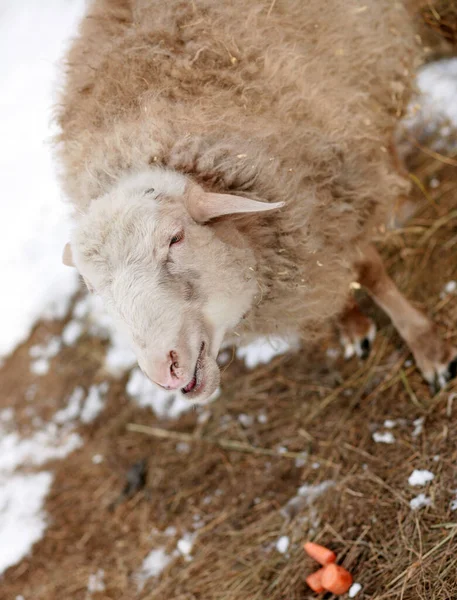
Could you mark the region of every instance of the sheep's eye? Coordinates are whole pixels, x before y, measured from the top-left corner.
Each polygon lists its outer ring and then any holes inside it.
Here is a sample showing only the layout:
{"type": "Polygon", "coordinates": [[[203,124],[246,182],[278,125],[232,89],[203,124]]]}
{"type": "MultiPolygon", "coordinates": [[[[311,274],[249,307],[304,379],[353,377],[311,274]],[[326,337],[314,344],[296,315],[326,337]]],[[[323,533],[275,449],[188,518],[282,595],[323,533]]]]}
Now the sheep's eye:
{"type": "Polygon", "coordinates": [[[184,232],[182,231],[173,236],[170,241],[170,243],[169,245],[171,246],[180,242],[184,237],[184,232]]]}

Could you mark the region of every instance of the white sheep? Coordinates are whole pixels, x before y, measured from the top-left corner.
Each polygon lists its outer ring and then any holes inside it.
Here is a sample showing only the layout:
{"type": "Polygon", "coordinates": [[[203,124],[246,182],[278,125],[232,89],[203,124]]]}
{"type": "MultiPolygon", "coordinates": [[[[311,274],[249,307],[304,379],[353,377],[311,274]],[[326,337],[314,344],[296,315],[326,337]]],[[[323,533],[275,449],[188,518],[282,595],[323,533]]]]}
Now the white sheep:
{"type": "Polygon", "coordinates": [[[324,6],[320,0],[232,0],[226,3],[215,0],[94,0],[68,56],[66,84],[57,113],[61,133],[57,139],[63,186],[76,208],[75,228],[63,260],[76,266],[90,289],[99,294],[130,340],[142,369],[153,381],[167,389],[181,389],[192,402],[210,397],[220,381],[216,358],[224,339],[243,335],[300,333],[304,340],[316,340],[338,319],[342,340],[360,355],[368,351],[374,335],[373,323],[360,313],[351,296],[350,284],[358,280],[384,308],[411,349],[426,380],[442,385],[457,372],[456,350],[440,339],[432,322],[408,303],[387,275],[371,240],[396,200],[409,189],[390,150],[392,134],[408,98],[413,70],[420,56],[413,29],[399,2],[388,0],[329,0],[324,6]]]}

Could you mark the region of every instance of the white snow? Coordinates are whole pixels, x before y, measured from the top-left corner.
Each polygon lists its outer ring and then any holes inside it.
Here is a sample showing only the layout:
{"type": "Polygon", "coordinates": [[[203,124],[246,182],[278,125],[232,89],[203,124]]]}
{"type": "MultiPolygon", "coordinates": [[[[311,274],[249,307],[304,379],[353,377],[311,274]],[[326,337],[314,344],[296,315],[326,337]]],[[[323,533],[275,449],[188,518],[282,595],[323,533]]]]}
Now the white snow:
{"type": "Polygon", "coordinates": [[[92,463],[95,464],[100,464],[102,463],[104,459],[103,455],[99,454],[94,454],[92,458],[92,463]]]}
{"type": "Polygon", "coordinates": [[[150,407],[159,418],[166,419],[174,419],[192,408],[193,404],[179,394],[172,392],[168,392],[154,385],[142,372],[138,367],[132,371],[126,387],[127,393],[134,398],[141,407],[150,407]]]}
{"type": "Polygon", "coordinates": [[[444,292],[447,294],[452,294],[456,292],[457,290],[457,283],[455,280],[451,280],[445,284],[444,288],[444,292]]]}
{"type": "Polygon", "coordinates": [[[431,471],[425,470],[414,470],[412,474],[409,476],[408,481],[409,485],[418,487],[423,486],[430,482],[434,479],[434,475],[431,471]]]}
{"type": "Polygon", "coordinates": [[[125,341],[119,335],[111,335],[111,344],[105,357],[105,368],[110,374],[116,377],[121,377],[125,372],[133,367],[137,362],[134,354],[125,341]]]}
{"type": "Polygon", "coordinates": [[[391,444],[395,443],[395,438],[391,431],[386,431],[388,432],[374,432],[372,436],[373,440],[377,443],[380,443],[391,444]]]}
{"type": "Polygon", "coordinates": [[[254,417],[250,415],[243,413],[242,413],[238,415],[238,420],[244,428],[248,428],[252,426],[254,422],[254,417]]]}
{"type": "Polygon", "coordinates": [[[8,419],[2,419],[0,425],[0,572],[21,560],[31,549],[34,543],[41,538],[46,526],[46,519],[42,506],[52,483],[52,474],[46,471],[37,473],[29,472],[32,468],[43,464],[51,460],[61,459],[82,445],[82,440],[67,421],[74,408],[75,401],[73,394],[67,408],[57,412],[52,422],[44,425],[40,419],[35,419],[34,423],[41,428],[23,439],[13,428],[17,424],[13,423],[14,413],[9,409],[5,409],[8,419]],[[23,473],[17,471],[24,467],[27,471],[23,473]]]}
{"type": "Polygon", "coordinates": [[[59,410],[54,416],[54,421],[59,424],[62,424],[67,422],[72,421],[79,417],[81,409],[81,404],[84,397],[85,393],[82,387],[77,386],[73,391],[69,398],[67,406],[63,409],[59,410]]]}
{"type": "Polygon", "coordinates": [[[96,573],[89,576],[87,587],[89,594],[105,591],[104,576],[105,574],[103,569],[99,569],[96,573]]]}
{"type": "Polygon", "coordinates": [[[41,358],[32,362],[30,366],[30,370],[33,374],[41,376],[47,374],[49,370],[50,364],[48,359],[46,358],[41,358]]]}
{"type": "Polygon", "coordinates": [[[357,583],[353,583],[349,590],[348,595],[349,598],[355,598],[359,593],[362,589],[362,585],[361,584],[356,582],[357,583]]]}
{"type": "Polygon", "coordinates": [[[179,453],[183,454],[187,454],[189,453],[191,449],[190,445],[186,442],[178,442],[176,446],[176,451],[179,453]]]}
{"type": "Polygon", "coordinates": [[[165,548],[158,548],[151,551],[145,558],[140,571],[136,577],[139,589],[141,589],[146,581],[151,578],[160,575],[164,569],[168,566],[172,559],[172,557],[166,553],[165,548]]]}
{"type": "Polygon", "coordinates": [[[287,551],[289,547],[290,542],[288,536],[282,536],[277,540],[276,544],[276,548],[281,554],[285,554],[287,551]]]}
{"type": "Polygon", "coordinates": [[[310,507],[309,516],[313,526],[318,526],[319,521],[316,510],[312,506],[316,500],[328,490],[336,484],[330,480],[326,480],[318,484],[305,484],[300,487],[297,492],[297,495],[290,499],[281,509],[281,514],[288,519],[292,519],[306,507],[310,507]]]}
{"type": "Polygon", "coordinates": [[[0,313],[0,356],[9,354],[17,344],[27,338],[35,321],[40,317],[64,316],[68,308],[68,301],[79,285],[75,270],[62,266],[61,256],[64,245],[68,239],[67,208],[62,201],[55,174],[48,138],[52,132],[49,125],[54,87],[57,81],[56,63],[62,55],[85,5],[84,0],[63,1],[52,0],[42,3],[30,0],[19,2],[3,2],[0,23],[0,94],[2,101],[0,123],[0,136],[3,141],[3,150],[0,154],[0,171],[2,175],[2,201],[0,205],[0,270],[3,288],[9,292],[2,295],[2,309],[0,313]]]}
{"type": "Polygon", "coordinates": [[[425,122],[435,120],[437,116],[441,116],[444,120],[448,120],[457,126],[457,103],[455,100],[457,97],[457,58],[453,58],[427,64],[418,72],[417,82],[422,94],[421,98],[419,99],[420,111],[425,122]]]}
{"type": "Polygon", "coordinates": [[[295,465],[297,468],[301,468],[302,467],[306,464],[308,460],[308,456],[306,452],[304,452],[303,451],[302,456],[298,456],[295,460],[295,465]]]}
{"type": "Polygon", "coordinates": [[[414,498],[410,500],[410,506],[412,510],[417,510],[423,507],[425,507],[430,506],[432,502],[431,498],[422,493],[419,494],[419,495],[414,498]]]}
{"type": "Polygon", "coordinates": [[[105,405],[105,401],[104,396],[108,389],[108,384],[104,382],[97,385],[92,385],[89,389],[87,396],[83,404],[85,393],[82,387],[77,386],[70,396],[66,407],[58,411],[54,416],[54,422],[60,424],[72,422],[79,418],[84,423],[88,423],[93,421],[103,409],[105,405]]]}
{"type": "Polygon", "coordinates": [[[268,337],[261,337],[246,345],[239,347],[236,351],[237,358],[244,360],[246,367],[251,369],[261,364],[265,364],[269,362],[275,357],[294,349],[297,349],[299,345],[298,337],[294,337],[287,340],[283,338],[274,336],[268,337]]]}
{"type": "Polygon", "coordinates": [[[422,432],[423,430],[424,421],[425,421],[424,417],[421,417],[413,421],[414,429],[411,435],[414,438],[418,437],[422,432]]]}
{"type": "Polygon", "coordinates": [[[82,333],[83,329],[82,325],[79,321],[70,320],[64,328],[62,332],[62,339],[64,343],[68,346],[73,345],[78,340],[82,333]]]}
{"type": "Polygon", "coordinates": [[[36,432],[29,438],[21,439],[17,432],[12,432],[2,436],[0,435],[0,472],[12,472],[18,467],[25,464],[32,465],[41,465],[51,460],[60,459],[64,458],[73,451],[82,445],[82,439],[77,433],[58,428],[55,424],[50,423],[42,430],[36,432]]]}
{"type": "Polygon", "coordinates": [[[4,423],[11,421],[14,417],[14,412],[13,408],[9,407],[0,411],[0,420],[4,423]]]}
{"type": "Polygon", "coordinates": [[[177,549],[179,553],[189,560],[191,558],[191,554],[195,537],[195,534],[185,533],[181,539],[177,543],[177,549]]]}
{"type": "Polygon", "coordinates": [[[105,405],[105,398],[102,398],[107,391],[107,383],[105,382],[98,385],[92,385],[89,389],[88,395],[82,410],[81,413],[81,421],[84,423],[92,422],[100,413],[103,409],[105,405]]]}
{"type": "Polygon", "coordinates": [[[0,475],[0,574],[8,568],[23,559],[30,551],[34,543],[41,538],[46,527],[46,519],[42,510],[42,506],[52,484],[52,475],[46,471],[36,474],[19,474],[7,477],[0,475]]]}
{"type": "Polygon", "coordinates": [[[36,345],[32,346],[29,350],[29,355],[33,358],[45,358],[49,359],[57,355],[61,348],[61,343],[59,338],[53,335],[48,341],[47,345],[36,345]]]}

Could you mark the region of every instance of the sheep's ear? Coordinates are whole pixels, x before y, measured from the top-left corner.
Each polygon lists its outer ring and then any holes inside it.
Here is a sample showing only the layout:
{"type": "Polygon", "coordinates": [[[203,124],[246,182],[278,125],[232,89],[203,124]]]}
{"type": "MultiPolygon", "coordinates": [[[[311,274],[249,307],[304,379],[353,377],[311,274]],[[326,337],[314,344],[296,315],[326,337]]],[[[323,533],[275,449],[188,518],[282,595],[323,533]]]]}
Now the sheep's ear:
{"type": "Polygon", "coordinates": [[[231,215],[241,213],[251,213],[264,212],[278,209],[284,206],[284,202],[270,203],[260,202],[243,197],[229,194],[207,193],[195,188],[190,190],[186,200],[187,209],[194,220],[200,223],[204,223],[214,218],[226,215],[231,215]]]}
{"type": "Polygon", "coordinates": [[[64,248],[62,257],[62,261],[64,265],[73,267],[75,266],[73,260],[71,247],[69,243],[67,243],[64,248]]]}

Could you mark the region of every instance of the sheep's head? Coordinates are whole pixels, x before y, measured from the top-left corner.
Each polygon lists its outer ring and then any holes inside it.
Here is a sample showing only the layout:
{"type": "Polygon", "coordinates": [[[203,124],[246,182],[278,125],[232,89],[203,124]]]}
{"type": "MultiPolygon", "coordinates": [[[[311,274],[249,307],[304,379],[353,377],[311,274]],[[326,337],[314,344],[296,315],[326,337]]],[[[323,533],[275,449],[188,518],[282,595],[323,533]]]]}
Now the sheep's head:
{"type": "Polygon", "coordinates": [[[110,192],[92,202],[86,214],[80,217],[70,243],[64,250],[64,263],[76,266],[89,288],[100,296],[117,323],[127,334],[141,368],[151,380],[164,388],[179,390],[193,401],[201,401],[209,397],[219,385],[219,372],[216,359],[225,334],[236,326],[249,309],[258,290],[255,278],[255,259],[248,244],[229,218],[214,219],[239,213],[260,212],[277,208],[282,204],[268,204],[237,196],[209,193],[176,172],[153,168],[120,181],[110,192]]]}

